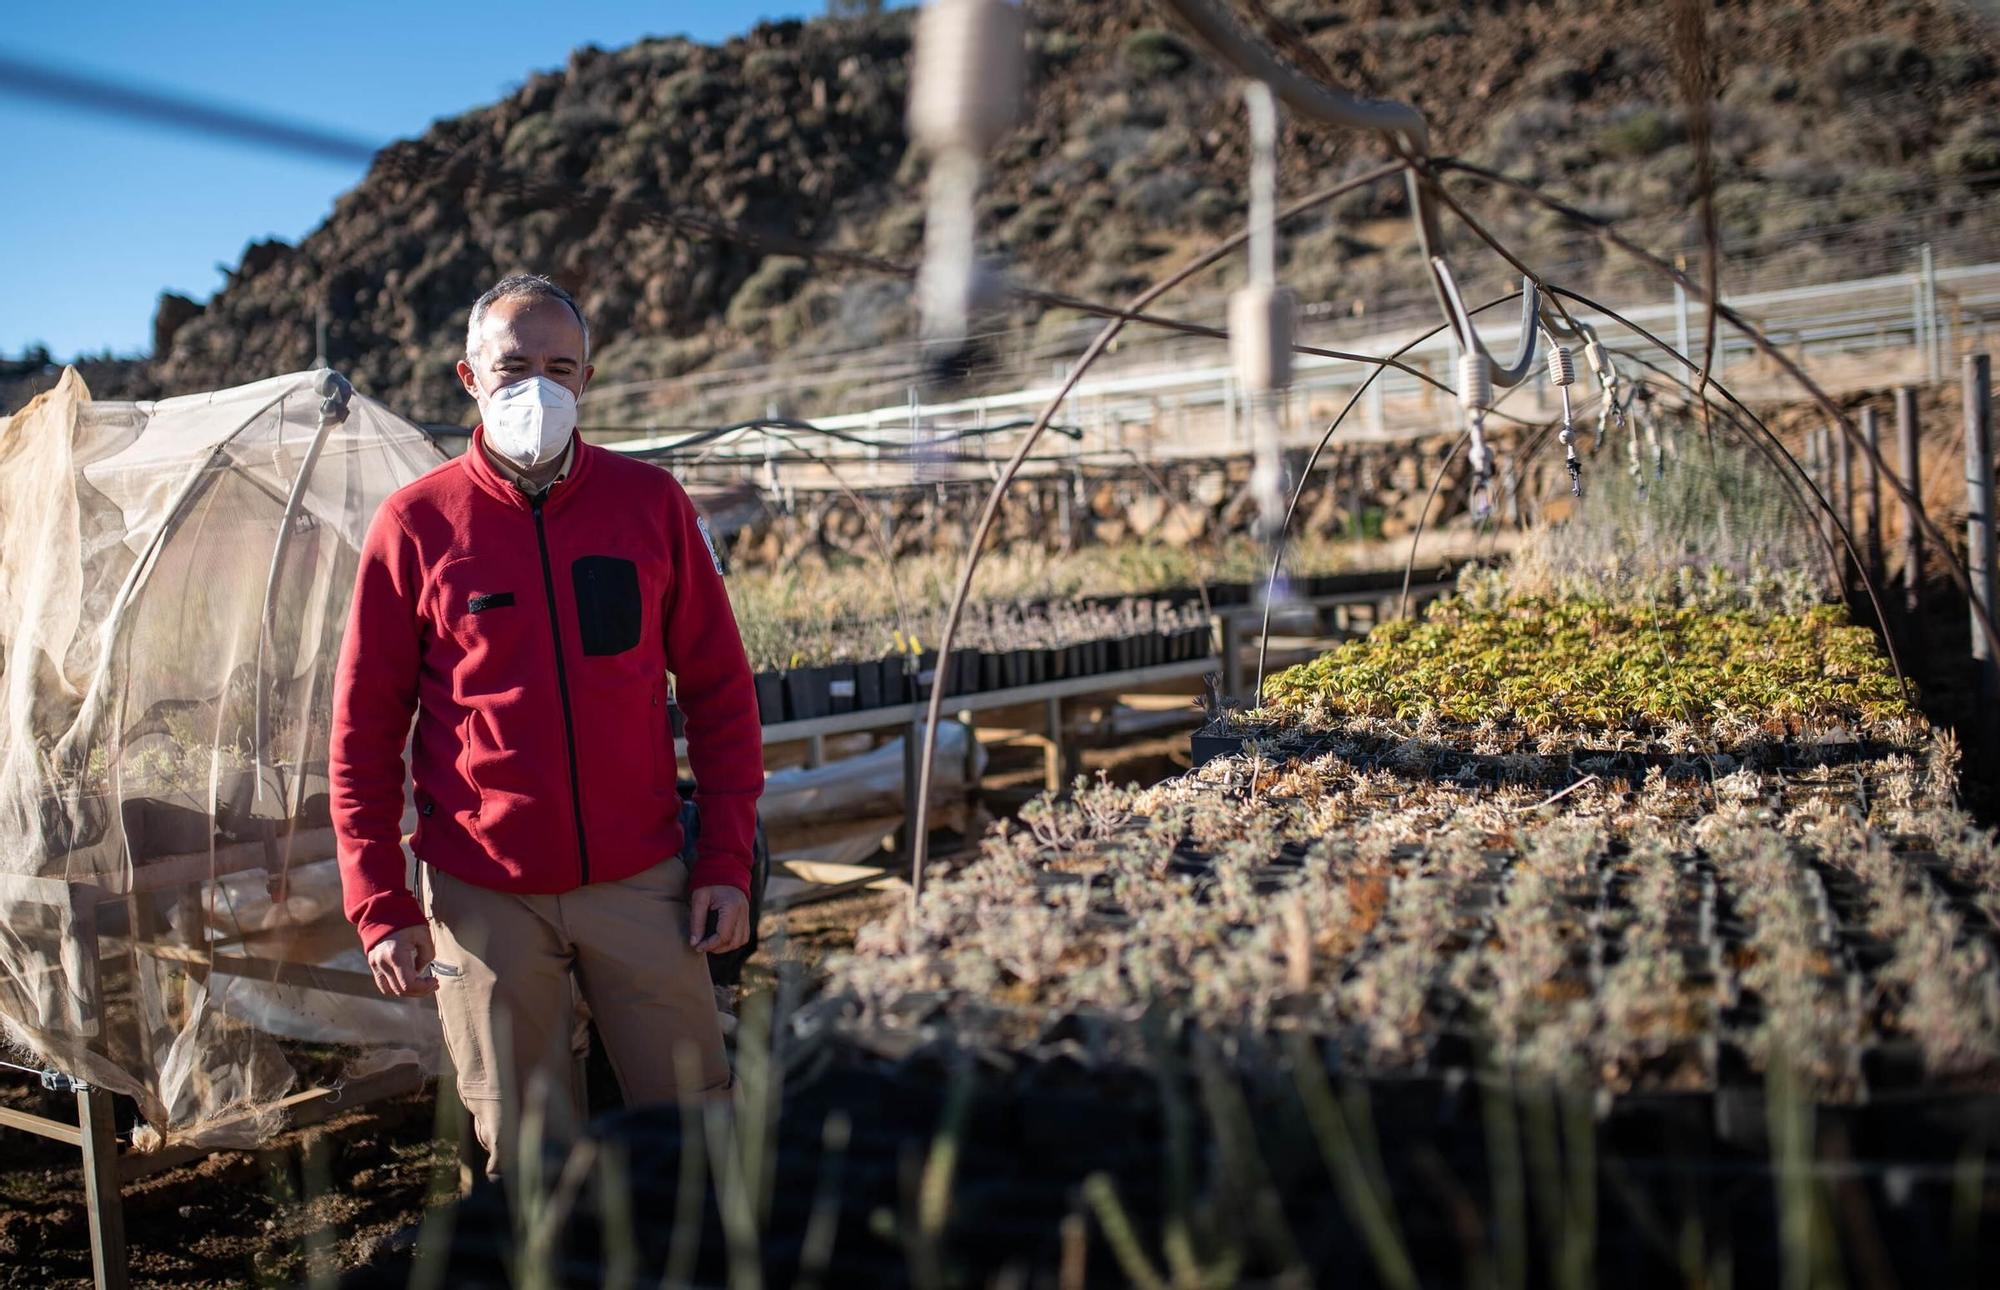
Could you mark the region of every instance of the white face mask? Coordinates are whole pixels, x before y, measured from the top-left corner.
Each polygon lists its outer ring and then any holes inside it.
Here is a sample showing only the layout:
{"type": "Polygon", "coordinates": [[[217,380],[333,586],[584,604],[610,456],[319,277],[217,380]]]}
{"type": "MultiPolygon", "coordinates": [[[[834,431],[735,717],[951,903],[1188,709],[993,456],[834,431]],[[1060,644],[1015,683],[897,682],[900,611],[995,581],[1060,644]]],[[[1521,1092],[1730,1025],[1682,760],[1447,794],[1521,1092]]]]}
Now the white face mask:
{"type": "Polygon", "coordinates": [[[577,423],[577,399],[568,389],[546,377],[536,376],[500,388],[479,398],[486,444],[522,468],[530,469],[556,459],[566,446],[577,423]]]}

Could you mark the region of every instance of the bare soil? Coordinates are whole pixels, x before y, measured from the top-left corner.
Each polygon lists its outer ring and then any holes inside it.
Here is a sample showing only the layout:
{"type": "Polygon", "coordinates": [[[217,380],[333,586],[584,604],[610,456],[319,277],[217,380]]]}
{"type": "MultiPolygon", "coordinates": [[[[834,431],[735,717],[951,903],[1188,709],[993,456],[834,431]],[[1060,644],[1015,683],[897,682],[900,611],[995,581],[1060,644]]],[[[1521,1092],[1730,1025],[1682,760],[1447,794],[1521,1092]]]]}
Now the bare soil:
{"type": "MultiPolygon", "coordinates": [[[[456,1149],[435,1137],[434,1097],[430,1088],[288,1133],[256,1151],[229,1151],[128,1184],[124,1190],[125,1221],[133,1285],[196,1288],[294,1284],[371,1262],[391,1243],[412,1238],[427,1195],[457,1186],[456,1149]]],[[[0,1175],[0,1288],[89,1287],[92,1281],[82,1177],[75,1151],[61,1144],[9,1130],[0,1175]]],[[[74,1097],[44,1092],[21,1077],[0,1088],[0,1105],[56,1116],[73,1115],[74,1097]]]]}

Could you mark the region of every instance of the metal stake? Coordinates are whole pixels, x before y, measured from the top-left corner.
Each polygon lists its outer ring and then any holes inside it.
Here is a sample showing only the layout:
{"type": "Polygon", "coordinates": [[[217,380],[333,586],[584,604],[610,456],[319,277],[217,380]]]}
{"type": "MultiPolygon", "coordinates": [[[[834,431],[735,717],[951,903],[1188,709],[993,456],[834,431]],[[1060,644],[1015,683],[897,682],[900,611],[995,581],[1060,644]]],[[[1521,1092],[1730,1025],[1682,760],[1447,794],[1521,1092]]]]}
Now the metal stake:
{"type": "Polygon", "coordinates": [[[1861,410],[1861,431],[1871,451],[1863,461],[1865,506],[1867,526],[1866,541],[1866,556],[1870,578],[1879,585],[1884,577],[1884,549],[1881,498],[1881,484],[1877,461],[1881,454],[1879,418],[1874,408],[1868,407],[1861,410]]]}
{"type": "Polygon", "coordinates": [[[1915,388],[1904,386],[1897,389],[1895,395],[1901,473],[1909,494],[1904,504],[1904,553],[1902,574],[1905,612],[1914,619],[1920,608],[1923,573],[1923,547],[1919,440],[1920,432],[1915,388]]]}
{"type": "MultiPolygon", "coordinates": [[[[1833,485],[1834,496],[1832,502],[1840,525],[1852,535],[1854,520],[1853,493],[1854,482],[1852,470],[1853,454],[1847,435],[1835,428],[1830,431],[1834,460],[1833,485]]],[[[1849,579],[1843,578],[1843,584],[1847,583],[1849,579]]]]}

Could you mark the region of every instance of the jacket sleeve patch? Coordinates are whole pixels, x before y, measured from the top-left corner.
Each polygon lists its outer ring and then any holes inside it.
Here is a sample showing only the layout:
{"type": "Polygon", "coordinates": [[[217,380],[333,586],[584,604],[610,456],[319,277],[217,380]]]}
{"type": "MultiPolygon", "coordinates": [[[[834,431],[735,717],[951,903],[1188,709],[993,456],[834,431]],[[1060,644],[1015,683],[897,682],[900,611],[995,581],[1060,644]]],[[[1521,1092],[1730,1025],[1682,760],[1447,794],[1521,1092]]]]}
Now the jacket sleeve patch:
{"type": "Polygon", "coordinates": [[[511,606],[516,602],[513,592],[494,592],[471,596],[467,604],[468,612],[476,614],[492,609],[511,606]]]}
{"type": "Polygon", "coordinates": [[[571,572],[584,655],[608,655],[620,653],[638,645],[641,639],[642,605],[637,565],[629,560],[608,556],[583,556],[574,561],[571,572]]]}
{"type": "Polygon", "coordinates": [[[716,573],[720,576],[726,576],[726,570],[722,559],[719,554],[709,523],[705,517],[697,516],[697,525],[716,573]]]}

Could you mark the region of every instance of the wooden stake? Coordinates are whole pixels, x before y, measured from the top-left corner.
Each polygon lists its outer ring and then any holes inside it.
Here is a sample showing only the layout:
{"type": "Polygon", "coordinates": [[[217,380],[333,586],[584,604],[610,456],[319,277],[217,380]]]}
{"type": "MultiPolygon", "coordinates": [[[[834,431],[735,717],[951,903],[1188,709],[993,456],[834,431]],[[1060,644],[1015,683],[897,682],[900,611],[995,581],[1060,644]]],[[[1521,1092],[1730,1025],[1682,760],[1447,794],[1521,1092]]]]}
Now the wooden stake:
{"type": "Polygon", "coordinates": [[[114,1133],[111,1094],[102,1088],[88,1087],[76,1091],[82,1142],[88,1229],[96,1290],[124,1290],[129,1280],[122,1199],[119,1187],[118,1145],[114,1133]]]}
{"type": "MultiPolygon", "coordinates": [[[[1993,525],[1994,496],[1990,359],[1985,353],[1966,355],[1963,364],[1963,404],[1967,498],[1968,574],[1974,595],[1990,614],[1995,601],[1995,535],[1993,525]]],[[[1982,696],[1989,701],[2000,695],[2000,659],[1995,659],[1979,623],[1978,607],[1972,608],[1971,654],[1977,662],[1982,696]]]]}

